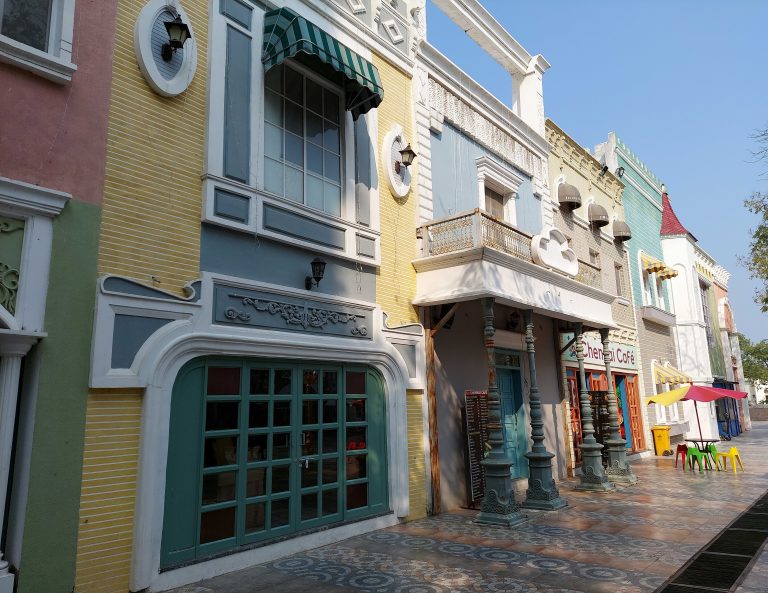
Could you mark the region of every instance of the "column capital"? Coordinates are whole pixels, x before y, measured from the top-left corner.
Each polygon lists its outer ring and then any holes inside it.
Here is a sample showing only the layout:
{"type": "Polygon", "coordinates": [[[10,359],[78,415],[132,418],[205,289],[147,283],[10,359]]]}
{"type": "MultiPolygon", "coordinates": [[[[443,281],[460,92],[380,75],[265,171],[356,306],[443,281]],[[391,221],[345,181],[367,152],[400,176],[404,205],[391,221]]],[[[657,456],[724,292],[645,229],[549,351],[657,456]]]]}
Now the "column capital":
{"type": "Polygon", "coordinates": [[[40,339],[47,335],[43,333],[1,329],[0,329],[0,357],[10,357],[14,356],[21,357],[27,354],[31,347],[40,339]]]}

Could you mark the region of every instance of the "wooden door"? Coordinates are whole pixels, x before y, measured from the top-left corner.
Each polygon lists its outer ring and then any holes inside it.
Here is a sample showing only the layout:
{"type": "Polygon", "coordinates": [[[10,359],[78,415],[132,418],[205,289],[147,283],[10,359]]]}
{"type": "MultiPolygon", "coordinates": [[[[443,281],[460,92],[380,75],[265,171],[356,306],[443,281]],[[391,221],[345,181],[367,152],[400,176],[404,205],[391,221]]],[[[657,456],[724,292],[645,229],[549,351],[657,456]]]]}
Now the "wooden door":
{"type": "Polygon", "coordinates": [[[625,382],[627,402],[629,410],[629,423],[633,451],[642,451],[646,448],[642,423],[638,384],[638,377],[635,375],[628,375],[625,382]]]}

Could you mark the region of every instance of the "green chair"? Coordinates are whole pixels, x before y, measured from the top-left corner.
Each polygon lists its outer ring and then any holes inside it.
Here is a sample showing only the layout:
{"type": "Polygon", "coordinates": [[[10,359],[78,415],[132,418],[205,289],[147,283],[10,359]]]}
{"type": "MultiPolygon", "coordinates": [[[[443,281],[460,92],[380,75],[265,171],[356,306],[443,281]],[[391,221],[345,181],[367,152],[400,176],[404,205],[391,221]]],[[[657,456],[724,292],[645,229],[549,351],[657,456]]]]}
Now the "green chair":
{"type": "Polygon", "coordinates": [[[711,465],[707,451],[701,451],[695,447],[690,447],[687,452],[687,457],[691,471],[694,471],[694,464],[698,462],[700,474],[702,473],[705,465],[706,465],[707,469],[711,469],[711,465]]]}
{"type": "Polygon", "coordinates": [[[717,462],[718,452],[716,447],[714,443],[710,443],[707,447],[706,453],[709,457],[717,470],[718,471],[720,470],[719,465],[717,462]]]}

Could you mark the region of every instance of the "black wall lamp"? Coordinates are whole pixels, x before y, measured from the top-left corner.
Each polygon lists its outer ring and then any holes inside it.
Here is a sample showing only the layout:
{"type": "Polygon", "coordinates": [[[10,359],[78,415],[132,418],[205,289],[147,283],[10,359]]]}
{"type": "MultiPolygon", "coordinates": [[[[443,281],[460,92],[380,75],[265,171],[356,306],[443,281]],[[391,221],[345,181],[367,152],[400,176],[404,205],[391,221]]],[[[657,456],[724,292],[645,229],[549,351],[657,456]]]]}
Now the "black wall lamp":
{"type": "Polygon", "coordinates": [[[175,19],[164,23],[169,39],[168,43],[163,44],[161,50],[161,55],[164,61],[170,61],[176,51],[182,48],[187,40],[191,37],[191,33],[187,24],[182,21],[181,17],[178,14],[175,19]]]}
{"type": "Polygon", "coordinates": [[[305,286],[306,290],[312,290],[313,284],[317,287],[323,278],[326,265],[325,261],[319,258],[315,258],[311,263],[312,276],[307,276],[305,280],[305,286]]]}
{"type": "Polygon", "coordinates": [[[409,143],[405,148],[399,151],[401,156],[401,160],[395,163],[395,170],[399,175],[401,166],[407,169],[413,162],[413,161],[417,155],[409,143]]]}
{"type": "Polygon", "coordinates": [[[598,177],[602,177],[605,176],[608,171],[609,167],[606,165],[604,165],[598,175],[598,177]]]}

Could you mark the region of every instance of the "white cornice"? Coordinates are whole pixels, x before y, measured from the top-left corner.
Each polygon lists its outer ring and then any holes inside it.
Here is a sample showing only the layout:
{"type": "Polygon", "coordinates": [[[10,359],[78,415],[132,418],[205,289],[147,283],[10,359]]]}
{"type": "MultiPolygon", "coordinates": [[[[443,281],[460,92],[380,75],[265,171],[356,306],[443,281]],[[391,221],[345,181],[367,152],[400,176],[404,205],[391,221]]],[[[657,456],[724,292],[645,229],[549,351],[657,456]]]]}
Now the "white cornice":
{"type": "MultiPolygon", "coordinates": [[[[477,0],[433,0],[434,4],[459,26],[495,60],[511,74],[527,74],[533,57],[477,0]]],[[[549,64],[541,56],[536,56],[540,61],[539,67],[544,71],[549,68],[549,64]]]]}
{"type": "Polygon", "coordinates": [[[431,77],[443,86],[491,121],[495,125],[512,136],[527,148],[545,160],[550,150],[549,143],[522,120],[512,109],[497,98],[433,46],[426,42],[422,42],[416,57],[425,67],[431,77]]]}
{"type": "Polygon", "coordinates": [[[70,194],[23,182],[0,177],[0,208],[5,207],[24,214],[33,215],[40,215],[53,218],[59,214],[71,197],[70,194]]]}

